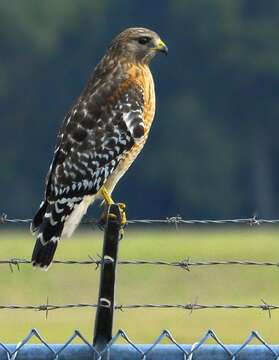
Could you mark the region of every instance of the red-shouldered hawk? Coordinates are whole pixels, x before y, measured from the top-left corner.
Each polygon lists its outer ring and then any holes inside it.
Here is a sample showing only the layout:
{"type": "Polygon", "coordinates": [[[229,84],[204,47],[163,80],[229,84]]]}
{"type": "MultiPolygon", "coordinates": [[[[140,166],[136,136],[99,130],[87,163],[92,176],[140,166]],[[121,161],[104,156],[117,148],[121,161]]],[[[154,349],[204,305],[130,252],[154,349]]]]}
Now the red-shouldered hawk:
{"type": "Polygon", "coordinates": [[[46,182],[45,198],[33,220],[31,230],[37,238],[32,257],[32,265],[47,268],[52,261],[58,242],[62,235],[71,236],[86,212],[89,205],[97,198],[105,199],[107,204],[112,202],[110,195],[118,181],[122,177],[144,146],[152,123],[155,111],[155,95],[153,79],[148,65],[158,51],[167,54],[167,47],[156,33],[144,28],[129,28],[119,34],[112,42],[105,55],[95,69],[86,87],[71,110],[66,116],[58,137],[58,143],[46,182]]]}

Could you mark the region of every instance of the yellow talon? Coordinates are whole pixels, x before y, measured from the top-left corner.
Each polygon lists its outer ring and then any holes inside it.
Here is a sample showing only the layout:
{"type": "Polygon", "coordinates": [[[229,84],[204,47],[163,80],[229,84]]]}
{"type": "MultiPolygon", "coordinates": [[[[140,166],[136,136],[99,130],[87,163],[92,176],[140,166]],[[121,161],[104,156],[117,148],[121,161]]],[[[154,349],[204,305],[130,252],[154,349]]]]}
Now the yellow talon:
{"type": "Polygon", "coordinates": [[[125,213],[126,207],[127,206],[123,203],[120,203],[118,204],[121,211],[121,225],[122,227],[125,226],[125,225],[127,221],[126,212],[125,213]]]}

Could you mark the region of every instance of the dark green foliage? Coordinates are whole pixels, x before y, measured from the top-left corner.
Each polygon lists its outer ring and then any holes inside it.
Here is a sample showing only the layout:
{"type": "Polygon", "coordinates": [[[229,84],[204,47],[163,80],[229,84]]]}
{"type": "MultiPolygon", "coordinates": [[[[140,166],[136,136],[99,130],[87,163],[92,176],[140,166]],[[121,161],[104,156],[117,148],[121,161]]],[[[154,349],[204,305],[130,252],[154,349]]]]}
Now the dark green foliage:
{"type": "Polygon", "coordinates": [[[160,217],[179,213],[187,217],[213,217],[261,215],[266,216],[279,216],[279,207],[277,203],[279,174],[278,168],[279,150],[277,136],[279,128],[279,3],[275,0],[188,0],[160,1],[134,1],[50,0],[46,2],[13,0],[0,2],[0,106],[1,110],[0,137],[1,168],[0,175],[0,210],[6,211],[12,216],[31,216],[41,200],[44,181],[56,139],[55,135],[65,114],[81,91],[90,73],[104,52],[106,46],[114,35],[126,27],[136,25],[150,27],[160,34],[169,47],[169,56],[155,59],[152,66],[157,86],[158,105],[156,118],[149,141],[143,153],[117,188],[114,198],[127,202],[129,217],[160,217]]]}

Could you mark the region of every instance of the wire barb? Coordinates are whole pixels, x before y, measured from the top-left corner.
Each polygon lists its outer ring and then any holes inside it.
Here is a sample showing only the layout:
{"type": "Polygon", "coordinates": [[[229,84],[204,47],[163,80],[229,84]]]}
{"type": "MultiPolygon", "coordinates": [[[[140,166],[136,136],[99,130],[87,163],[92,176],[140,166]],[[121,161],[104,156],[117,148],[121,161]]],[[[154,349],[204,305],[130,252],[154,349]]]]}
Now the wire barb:
{"type": "Polygon", "coordinates": [[[7,214],[3,213],[0,215],[0,224],[2,224],[6,223],[7,219],[7,214]]]}

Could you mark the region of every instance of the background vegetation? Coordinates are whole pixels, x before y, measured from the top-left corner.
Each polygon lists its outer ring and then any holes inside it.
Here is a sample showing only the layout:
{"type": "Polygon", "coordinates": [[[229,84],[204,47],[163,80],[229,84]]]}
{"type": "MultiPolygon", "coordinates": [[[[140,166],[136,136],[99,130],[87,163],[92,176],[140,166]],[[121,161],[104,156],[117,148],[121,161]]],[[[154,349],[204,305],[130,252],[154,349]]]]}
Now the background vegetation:
{"type": "Polygon", "coordinates": [[[104,52],[112,37],[125,27],[139,25],[155,29],[169,45],[169,58],[157,58],[152,66],[157,85],[158,111],[150,139],[143,153],[117,189],[116,198],[127,202],[130,216],[166,216],[179,213],[189,217],[213,217],[253,215],[278,216],[278,120],[279,54],[278,39],[279,3],[275,0],[197,0],[154,1],[94,0],[50,0],[46,2],[13,0],[0,2],[0,107],[1,111],[0,138],[1,169],[0,174],[0,189],[1,209],[17,216],[33,214],[42,197],[44,178],[51,160],[56,134],[64,115],[84,86],[90,73],[104,52]]]}

